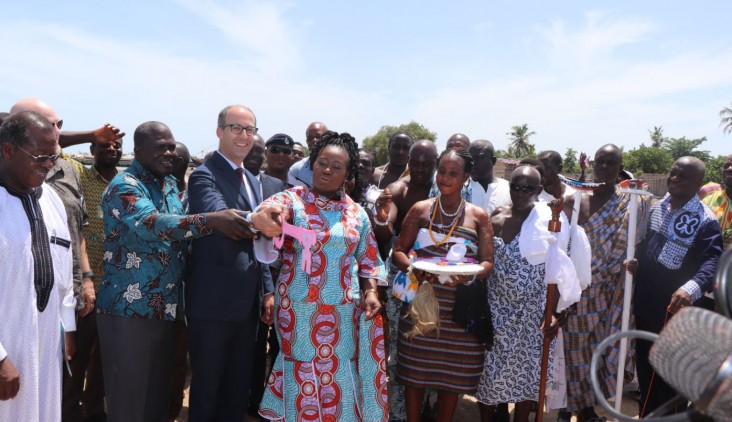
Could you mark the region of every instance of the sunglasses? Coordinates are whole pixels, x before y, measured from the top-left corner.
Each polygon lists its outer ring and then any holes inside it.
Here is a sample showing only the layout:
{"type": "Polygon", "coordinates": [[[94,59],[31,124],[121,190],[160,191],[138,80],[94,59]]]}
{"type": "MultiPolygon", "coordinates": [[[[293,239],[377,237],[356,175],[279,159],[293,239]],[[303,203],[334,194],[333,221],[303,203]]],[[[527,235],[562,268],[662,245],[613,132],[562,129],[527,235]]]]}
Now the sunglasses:
{"type": "Polygon", "coordinates": [[[28,155],[37,163],[44,163],[49,160],[53,163],[55,163],[58,159],[60,155],[59,154],[49,155],[39,155],[37,156],[31,153],[23,148],[19,146],[18,147],[19,149],[23,151],[28,155]]]}
{"type": "Polygon", "coordinates": [[[274,154],[281,154],[288,155],[292,154],[292,149],[287,147],[274,145],[269,147],[268,150],[269,151],[274,154]]]}
{"type": "Polygon", "coordinates": [[[533,192],[540,188],[540,186],[536,185],[519,185],[514,183],[510,183],[510,189],[516,192],[520,192],[527,193],[533,192]]]}

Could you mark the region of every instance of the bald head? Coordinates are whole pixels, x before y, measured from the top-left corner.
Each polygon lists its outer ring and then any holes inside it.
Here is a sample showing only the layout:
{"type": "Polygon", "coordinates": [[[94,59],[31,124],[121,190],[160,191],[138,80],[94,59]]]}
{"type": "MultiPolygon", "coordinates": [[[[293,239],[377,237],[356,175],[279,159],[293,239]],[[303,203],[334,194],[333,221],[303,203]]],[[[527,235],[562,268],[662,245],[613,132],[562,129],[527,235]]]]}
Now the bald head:
{"type": "Polygon", "coordinates": [[[438,155],[435,143],[430,140],[424,139],[415,142],[410,149],[409,154],[410,158],[419,154],[425,154],[433,156],[436,160],[438,155]]]}
{"type": "Polygon", "coordinates": [[[139,125],[136,129],[133,136],[134,146],[137,148],[142,146],[149,142],[159,138],[162,135],[167,135],[172,133],[167,125],[161,122],[155,121],[149,121],[139,125]]]}
{"type": "Polygon", "coordinates": [[[614,144],[607,144],[605,145],[604,145],[598,149],[595,155],[597,156],[599,153],[610,154],[614,156],[619,160],[620,164],[622,164],[622,150],[614,144]]]}
{"type": "Polygon", "coordinates": [[[471,156],[476,155],[484,154],[488,153],[492,158],[495,154],[495,152],[493,144],[490,141],[481,139],[482,140],[476,140],[471,142],[469,146],[468,150],[471,156]]]}
{"type": "Polygon", "coordinates": [[[600,183],[604,183],[609,186],[613,186],[617,183],[620,172],[623,170],[622,159],[622,151],[615,144],[606,144],[597,150],[594,157],[593,170],[593,177],[595,182],[600,183]]]}
{"type": "Polygon", "coordinates": [[[26,111],[33,111],[43,116],[56,127],[57,136],[60,135],[60,130],[64,121],[59,119],[55,110],[47,103],[39,99],[33,98],[24,98],[13,105],[9,113],[11,116],[26,111]]]}
{"type": "Polygon", "coordinates": [[[674,165],[682,166],[688,169],[688,174],[691,179],[701,184],[704,178],[706,171],[706,166],[704,162],[699,159],[695,157],[689,156],[684,156],[686,157],[681,157],[675,161],[674,165]]]}
{"type": "Polygon", "coordinates": [[[668,192],[671,197],[671,204],[672,208],[678,208],[694,197],[703,183],[706,167],[702,161],[695,157],[686,156],[680,158],[675,161],[670,171],[667,181],[668,192]]]}
{"type": "Polygon", "coordinates": [[[545,163],[545,159],[553,164],[558,167],[563,165],[563,159],[561,155],[557,152],[552,150],[548,150],[540,153],[538,159],[543,163],[545,163]]]}
{"type": "Polygon", "coordinates": [[[437,161],[437,151],[434,142],[427,140],[419,140],[412,145],[408,153],[408,166],[410,173],[410,179],[409,183],[413,185],[428,186],[432,184],[432,180],[437,161]]]}
{"type": "Polygon", "coordinates": [[[323,135],[328,129],[324,123],[320,122],[313,122],[306,128],[306,141],[309,149],[312,150],[317,142],[323,135]]]}
{"type": "Polygon", "coordinates": [[[521,165],[514,170],[511,175],[511,182],[514,183],[520,178],[526,178],[524,179],[533,185],[537,185],[540,183],[541,177],[540,173],[534,166],[527,164],[521,165]]]}
{"type": "Polygon", "coordinates": [[[456,133],[451,136],[447,141],[446,148],[449,149],[461,149],[468,150],[470,146],[470,142],[469,138],[465,135],[460,133],[456,133]]]}

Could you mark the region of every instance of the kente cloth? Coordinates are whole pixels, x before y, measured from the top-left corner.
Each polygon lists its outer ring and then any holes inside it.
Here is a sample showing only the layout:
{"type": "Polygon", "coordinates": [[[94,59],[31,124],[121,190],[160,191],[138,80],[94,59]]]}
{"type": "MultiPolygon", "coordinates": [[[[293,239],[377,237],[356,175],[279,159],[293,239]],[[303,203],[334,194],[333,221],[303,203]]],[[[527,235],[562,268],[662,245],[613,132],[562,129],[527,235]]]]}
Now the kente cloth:
{"type": "MultiPolygon", "coordinates": [[[[408,314],[409,305],[402,303],[402,316],[399,321],[397,369],[399,380],[403,385],[418,388],[431,388],[457,393],[473,394],[476,390],[483,368],[484,348],[473,333],[466,332],[465,327],[452,321],[456,287],[438,284],[432,284],[439,306],[440,330],[427,335],[416,335],[409,339],[404,336],[415,326],[408,314]]],[[[433,242],[427,229],[420,229],[413,248],[419,257],[444,257],[454,243],[465,243],[467,250],[466,257],[477,258],[477,233],[470,229],[458,227],[453,232],[450,240],[439,246],[433,242]]],[[[439,242],[444,238],[445,234],[433,228],[434,237],[439,242]]]]}
{"type": "MultiPolygon", "coordinates": [[[[542,349],[544,335],[540,329],[546,302],[545,263],[533,265],[520,253],[518,234],[508,245],[499,237],[494,237],[494,267],[488,282],[488,300],[490,305],[494,330],[494,344],[492,349],[485,352],[484,370],[475,397],[480,402],[489,405],[538,399],[542,349]]],[[[555,350],[553,340],[550,355],[549,375],[552,373],[555,350]]]]}
{"type": "Polygon", "coordinates": [[[0,401],[0,421],[28,422],[61,420],[62,338],[61,334],[62,326],[67,331],[75,331],[75,309],[76,301],[73,294],[71,242],[62,201],[49,185],[43,184],[32,197],[0,186],[0,211],[3,217],[0,221],[0,249],[4,255],[0,271],[0,317],[4,321],[0,326],[0,360],[7,358],[12,361],[20,376],[20,388],[16,397],[11,400],[0,401]],[[34,280],[37,271],[42,271],[45,266],[38,266],[37,258],[47,260],[53,275],[53,283],[50,287],[45,308],[40,312],[34,280]],[[47,256],[33,254],[32,220],[38,229],[40,218],[44,223],[45,245],[35,245],[44,247],[48,252],[47,256]]]}
{"type": "Polygon", "coordinates": [[[80,177],[86,207],[88,214],[88,225],[85,226],[83,232],[86,243],[87,254],[90,266],[95,276],[94,281],[95,287],[103,277],[104,273],[104,242],[105,238],[104,231],[104,214],[102,210],[102,198],[103,194],[110,182],[101,175],[94,166],[87,167],[75,160],[70,160],[71,164],[75,167],[80,177]]]}
{"type": "Polygon", "coordinates": [[[386,364],[382,316],[378,316],[367,322],[361,304],[359,278],[386,280],[386,272],[367,216],[362,207],[344,194],[337,200],[330,200],[301,186],[273,195],[259,206],[281,205],[288,209],[291,224],[316,231],[317,243],[313,248],[311,274],[302,271],[302,244],[287,236],[280,252],[282,267],[275,288],[275,325],[281,352],[276,358],[259,411],[261,416],[271,420],[302,421],[386,421],[388,417],[386,364]]]}
{"type": "Polygon", "coordinates": [[[710,208],[716,217],[721,229],[723,242],[725,250],[732,243],[732,199],[727,194],[724,186],[716,183],[709,183],[700,190],[699,196],[702,202],[710,208]]]}
{"type": "MultiPolygon", "coordinates": [[[[565,356],[567,367],[568,395],[568,408],[572,411],[578,411],[586,407],[594,406],[596,402],[590,379],[590,367],[592,355],[601,341],[620,330],[622,325],[622,312],[624,297],[624,275],[622,264],[626,256],[630,195],[616,192],[583,226],[592,250],[592,283],[583,293],[574,313],[570,312],[564,331],[565,356]]],[[[606,397],[614,396],[618,369],[620,346],[619,342],[603,353],[599,366],[598,375],[603,392],[606,397]]],[[[648,218],[648,197],[640,196],[638,200],[637,227],[637,243],[642,240],[648,218]]],[[[634,342],[630,341],[628,345],[624,378],[627,383],[633,378],[634,362],[634,342]]],[[[631,313],[630,328],[634,325],[631,313]]]]}

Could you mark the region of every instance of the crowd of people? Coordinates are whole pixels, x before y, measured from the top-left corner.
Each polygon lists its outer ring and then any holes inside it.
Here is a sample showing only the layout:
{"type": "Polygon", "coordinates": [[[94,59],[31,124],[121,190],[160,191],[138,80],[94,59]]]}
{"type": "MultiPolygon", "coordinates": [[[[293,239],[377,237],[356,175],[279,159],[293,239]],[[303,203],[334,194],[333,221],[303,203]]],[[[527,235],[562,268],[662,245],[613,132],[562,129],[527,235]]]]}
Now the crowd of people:
{"type": "MultiPolygon", "coordinates": [[[[429,415],[438,421],[452,421],[460,394],[474,395],[483,422],[508,421],[508,403],[515,403],[514,421],[527,421],[545,392],[548,408],[560,409],[557,421],[601,421],[590,377],[591,356],[601,341],[620,330],[624,299],[623,280],[626,270],[634,275],[632,325],[656,333],[684,306],[714,307],[713,279],[719,257],[732,240],[732,154],[721,168],[723,183],[701,185],[708,168],[695,157],[680,157],[669,170],[668,193],[662,198],[641,197],[632,211],[630,195],[618,187],[623,169],[622,149],[609,143],[594,153],[593,188],[578,192],[561,181],[562,157],[553,150],[522,160],[507,180],[494,173],[497,158],[492,143],[457,133],[448,138],[446,151],[438,151],[433,141],[414,139],[405,131],[390,134],[387,164],[377,167],[375,152],[360,147],[349,133],[332,131],[322,122],[312,122],[305,130],[305,146],[282,132],[263,140],[253,110],[240,104],[224,107],[215,119],[219,146],[187,176],[191,156],[166,124],[154,120],[140,124],[133,133],[134,160],[127,169],[118,170],[125,133],[110,124],[85,132],[62,131],[63,122],[50,104],[31,98],[20,100],[0,116],[0,243],[4,252],[0,284],[0,421],[174,421],[183,405],[186,374],[190,371],[189,417],[191,421],[242,421],[245,416],[278,421],[418,421],[429,415]],[[439,276],[414,267],[421,258],[444,258],[463,248],[463,260],[478,265],[470,275],[439,276]],[[570,301],[565,287],[547,283],[554,241],[569,260],[562,263],[583,291],[570,301]],[[88,143],[94,162],[86,166],[70,157],[62,148],[88,143]],[[637,213],[636,256],[626,256],[631,211],[637,213]],[[293,226],[314,234],[313,246],[283,235],[293,226]],[[540,381],[543,360],[547,361],[548,383],[540,381]],[[558,300],[547,301],[548,291],[562,292],[558,300]],[[556,234],[549,231],[554,221],[563,223],[556,234]]],[[[630,342],[624,352],[617,343],[601,356],[598,373],[604,397],[613,397],[618,376],[629,382],[637,375],[640,387],[639,414],[644,416],[674,397],[675,390],[654,374],[648,360],[650,344],[630,342]],[[618,368],[620,353],[626,353],[625,368],[618,368]]]]}

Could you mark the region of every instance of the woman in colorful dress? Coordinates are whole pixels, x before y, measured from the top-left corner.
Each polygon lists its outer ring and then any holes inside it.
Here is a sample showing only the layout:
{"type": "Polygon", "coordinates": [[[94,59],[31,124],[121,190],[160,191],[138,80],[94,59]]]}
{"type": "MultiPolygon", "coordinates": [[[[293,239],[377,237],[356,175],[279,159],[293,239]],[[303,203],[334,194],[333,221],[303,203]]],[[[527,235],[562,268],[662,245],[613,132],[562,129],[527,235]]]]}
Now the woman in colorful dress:
{"type": "Polygon", "coordinates": [[[732,155],[728,155],[724,163],[721,172],[722,184],[711,182],[703,186],[700,190],[698,195],[702,202],[710,208],[714,213],[720,225],[722,232],[724,248],[726,249],[732,245],[732,155]]]}
{"type": "Polygon", "coordinates": [[[277,194],[264,201],[259,208],[277,204],[284,209],[288,223],[316,232],[317,243],[311,249],[311,259],[303,250],[300,242],[287,237],[280,252],[282,267],[275,289],[275,324],[281,351],[270,374],[259,412],[265,419],[283,421],[387,421],[387,404],[383,325],[379,312],[381,308],[376,292],[376,280],[387,278],[366,212],[343,191],[344,182],[352,175],[358,178],[358,148],[353,136],[327,131],[312,152],[309,163],[313,170],[313,188],[296,187],[277,194]],[[303,259],[310,259],[310,274],[303,271],[303,259]]]}
{"type": "MultiPolygon", "coordinates": [[[[410,307],[404,306],[399,324],[397,369],[400,382],[406,386],[407,421],[419,421],[425,388],[438,390],[437,421],[451,421],[456,407],[458,395],[475,393],[483,369],[484,347],[474,334],[466,332],[466,328],[452,321],[457,284],[472,281],[474,276],[453,276],[450,282],[441,284],[434,275],[414,270],[413,275],[422,283],[410,307]]],[[[474,277],[481,280],[491,272],[493,264],[493,235],[489,217],[486,211],[467,202],[461,196],[461,191],[472,170],[473,162],[466,150],[446,150],[440,157],[437,170],[436,181],[440,191],[439,196],[418,202],[407,212],[392,258],[401,271],[409,272],[410,268],[410,250],[414,251],[418,257],[445,257],[451,245],[462,244],[467,248],[466,257],[473,258],[484,268],[474,277]]]]}
{"type": "MultiPolygon", "coordinates": [[[[542,189],[540,173],[530,165],[524,165],[514,170],[510,182],[512,206],[500,208],[491,217],[494,233],[495,253],[494,270],[488,281],[488,300],[492,311],[495,334],[493,348],[486,352],[485,369],[475,398],[480,401],[481,421],[492,421],[498,403],[516,403],[514,422],[527,421],[533,405],[538,398],[541,358],[544,335],[541,328],[546,301],[545,266],[546,247],[537,255],[538,246],[543,240],[552,235],[548,230],[548,223],[551,218],[551,211],[545,202],[537,202],[542,189]]],[[[546,331],[552,337],[558,329],[557,318],[553,318],[546,331]]]]}

